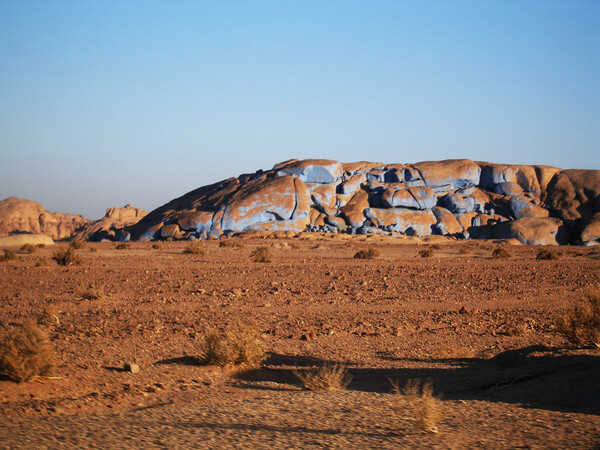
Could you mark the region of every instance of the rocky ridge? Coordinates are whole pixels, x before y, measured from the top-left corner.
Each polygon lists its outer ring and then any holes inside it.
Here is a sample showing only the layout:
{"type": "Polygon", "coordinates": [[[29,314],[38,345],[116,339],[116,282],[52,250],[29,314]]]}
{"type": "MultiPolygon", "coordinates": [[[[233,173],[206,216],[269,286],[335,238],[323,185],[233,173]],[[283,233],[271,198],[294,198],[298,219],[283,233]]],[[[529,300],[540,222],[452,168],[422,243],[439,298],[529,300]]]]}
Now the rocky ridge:
{"type": "Polygon", "coordinates": [[[116,237],[124,240],[183,239],[204,239],[253,230],[317,231],[321,232],[423,236],[433,234],[480,239],[516,239],[524,244],[535,245],[579,244],[592,245],[600,241],[600,170],[563,169],[539,165],[507,165],[461,159],[403,164],[385,164],[370,162],[342,163],[331,160],[290,160],[277,164],[270,170],[247,174],[196,189],[154,210],[134,225],[126,228],[116,237]]]}

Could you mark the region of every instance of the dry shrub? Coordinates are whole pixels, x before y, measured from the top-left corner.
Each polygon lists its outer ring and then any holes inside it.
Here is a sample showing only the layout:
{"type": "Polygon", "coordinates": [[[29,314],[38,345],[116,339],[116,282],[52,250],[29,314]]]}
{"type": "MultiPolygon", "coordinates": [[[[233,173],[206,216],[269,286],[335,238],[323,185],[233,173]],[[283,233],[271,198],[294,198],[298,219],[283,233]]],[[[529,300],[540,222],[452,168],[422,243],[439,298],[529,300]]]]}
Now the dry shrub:
{"type": "Polygon", "coordinates": [[[152,244],[152,248],[155,249],[161,249],[162,247],[163,246],[159,243],[156,242],[152,244]]]}
{"type": "Polygon", "coordinates": [[[345,390],[353,378],[344,367],[339,365],[330,365],[326,364],[321,367],[294,372],[298,380],[299,384],[303,389],[319,391],[345,390]]]}
{"type": "Polygon", "coordinates": [[[204,255],[206,254],[206,250],[204,246],[204,245],[197,241],[194,241],[187,245],[183,251],[184,254],[204,255]]]}
{"type": "Polygon", "coordinates": [[[80,256],[76,254],[72,248],[68,248],[65,250],[58,250],[52,254],[52,259],[59,265],[63,266],[76,265],[80,265],[82,261],[80,256]]]}
{"type": "Polygon", "coordinates": [[[558,260],[562,255],[561,253],[553,249],[543,249],[539,250],[536,256],[536,260],[558,260]]]}
{"type": "Polygon", "coordinates": [[[104,290],[104,286],[95,286],[91,284],[87,286],[80,286],[76,292],[74,297],[78,300],[102,301],[106,300],[108,297],[104,290]]]}
{"type": "Polygon", "coordinates": [[[120,250],[127,250],[131,249],[131,243],[127,242],[121,242],[116,244],[115,249],[120,250]]]}
{"type": "Polygon", "coordinates": [[[85,242],[76,240],[77,241],[74,241],[70,242],[69,247],[75,250],[81,249],[85,248],[86,244],[85,242]]]}
{"type": "Polygon", "coordinates": [[[89,251],[94,253],[98,252],[98,251],[97,247],[90,247],[89,251]]]}
{"type": "Polygon", "coordinates": [[[430,382],[423,382],[417,379],[412,379],[407,381],[405,386],[401,389],[398,383],[391,380],[395,397],[393,404],[393,408],[401,414],[408,414],[400,416],[403,419],[413,422],[418,429],[428,432],[437,433],[437,425],[442,417],[442,405],[440,399],[434,395],[433,387],[430,382]]]}
{"type": "Polygon", "coordinates": [[[502,247],[497,247],[499,248],[494,249],[491,255],[493,259],[506,259],[512,257],[511,253],[506,250],[506,249],[502,247]]]}
{"type": "Polygon", "coordinates": [[[357,252],[354,256],[354,259],[373,259],[379,257],[380,255],[379,251],[375,249],[370,249],[366,250],[361,250],[357,252]]]}
{"type": "Polygon", "coordinates": [[[47,326],[57,325],[60,324],[59,315],[59,310],[54,304],[50,303],[45,307],[39,316],[37,321],[38,325],[47,326]]]}
{"type": "Polygon", "coordinates": [[[0,344],[0,375],[18,383],[27,381],[37,376],[48,376],[53,374],[56,367],[56,363],[54,350],[45,331],[33,322],[29,320],[24,323],[22,327],[16,330],[11,337],[4,339],[0,344]]]}
{"type": "Polygon", "coordinates": [[[432,247],[429,247],[429,248],[421,250],[419,253],[422,258],[426,258],[431,257],[434,255],[434,251],[432,247]]]}
{"type": "Polygon", "coordinates": [[[600,289],[594,289],[585,292],[580,300],[569,308],[563,311],[555,320],[555,325],[558,332],[569,341],[575,345],[586,346],[591,346],[600,348],[600,289]]]}
{"type": "Polygon", "coordinates": [[[49,266],[49,261],[45,258],[38,258],[35,263],[34,266],[37,267],[45,267],[49,266]]]}
{"type": "Polygon", "coordinates": [[[10,261],[13,260],[17,259],[17,257],[14,252],[10,251],[12,250],[4,249],[3,253],[4,254],[0,256],[0,262],[10,261]]]}
{"type": "Polygon", "coordinates": [[[20,248],[20,250],[28,254],[36,253],[37,249],[34,245],[26,243],[27,244],[23,244],[20,248]]]}
{"type": "Polygon", "coordinates": [[[244,246],[243,244],[237,241],[229,240],[224,240],[219,242],[219,247],[224,248],[243,248],[244,246]]]}
{"type": "Polygon", "coordinates": [[[38,248],[45,248],[45,244],[41,243],[40,243],[35,246],[38,248]]]}
{"type": "Polygon", "coordinates": [[[441,248],[442,247],[438,244],[433,244],[429,247],[432,249],[436,250],[440,250],[441,248]]]}
{"type": "Polygon", "coordinates": [[[473,247],[470,245],[462,245],[459,249],[459,254],[468,254],[472,252],[473,251],[473,247]]]}
{"type": "Polygon", "coordinates": [[[200,346],[199,360],[201,364],[208,365],[241,365],[241,364],[253,366],[259,365],[265,358],[266,354],[265,346],[260,336],[260,332],[257,326],[252,323],[244,323],[240,322],[233,325],[221,333],[214,329],[207,330],[200,346]]]}
{"type": "Polygon", "coordinates": [[[269,248],[260,246],[256,248],[250,255],[250,256],[254,262],[258,262],[265,263],[271,262],[273,258],[273,254],[269,248]]]}

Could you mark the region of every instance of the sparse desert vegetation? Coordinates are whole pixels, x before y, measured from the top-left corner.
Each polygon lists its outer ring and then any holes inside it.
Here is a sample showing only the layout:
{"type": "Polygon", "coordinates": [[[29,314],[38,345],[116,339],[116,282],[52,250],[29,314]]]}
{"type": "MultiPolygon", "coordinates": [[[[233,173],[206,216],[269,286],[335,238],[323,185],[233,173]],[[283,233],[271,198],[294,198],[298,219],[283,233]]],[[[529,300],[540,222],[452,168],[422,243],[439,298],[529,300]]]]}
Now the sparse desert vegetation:
{"type": "Polygon", "coordinates": [[[243,322],[239,322],[227,328],[224,332],[220,332],[215,329],[208,329],[204,335],[200,346],[198,358],[201,364],[208,365],[212,364],[217,365],[246,365],[255,366],[261,363],[264,359],[266,355],[265,347],[256,324],[243,322]]]}
{"type": "Polygon", "coordinates": [[[0,342],[0,376],[19,383],[28,381],[37,376],[48,376],[54,373],[56,366],[55,354],[46,332],[32,321],[28,320],[0,342]]]}
{"type": "Polygon", "coordinates": [[[86,247],[86,243],[84,241],[76,240],[75,241],[71,241],[69,244],[69,247],[75,250],[83,249],[86,247]]]}
{"type": "Polygon", "coordinates": [[[0,262],[12,261],[17,259],[17,257],[14,252],[8,249],[4,249],[2,255],[0,255],[0,262]]]}
{"type": "Polygon", "coordinates": [[[187,254],[200,255],[206,255],[207,252],[205,247],[202,243],[198,241],[196,241],[189,243],[185,248],[183,252],[183,253],[187,254]]]}
{"type": "Polygon", "coordinates": [[[82,261],[81,257],[70,247],[63,250],[58,250],[53,253],[52,258],[58,265],[62,266],[81,265],[82,261]]]}
{"type": "Polygon", "coordinates": [[[419,251],[419,255],[423,258],[428,258],[433,256],[434,255],[434,251],[433,247],[429,247],[425,249],[419,251]]]}
{"type": "Polygon", "coordinates": [[[337,364],[325,364],[320,367],[294,371],[300,387],[304,389],[318,391],[326,391],[345,390],[351,382],[352,378],[345,367],[337,364]]]}
{"type": "Polygon", "coordinates": [[[543,249],[539,250],[536,256],[536,260],[557,260],[561,258],[562,254],[562,253],[556,250],[552,249],[543,249]]]}
{"type": "Polygon", "coordinates": [[[37,247],[33,245],[29,244],[23,244],[20,248],[21,251],[26,253],[29,254],[34,254],[37,249],[37,247]]]}
{"type": "Polygon", "coordinates": [[[260,246],[253,250],[250,255],[251,259],[255,262],[266,263],[273,261],[273,253],[270,248],[264,246],[260,246]]]}
{"type": "MultiPolygon", "coordinates": [[[[432,243],[415,239],[389,241],[382,237],[313,235],[276,239],[269,234],[226,238],[240,242],[248,250],[220,249],[220,240],[201,241],[211,258],[183,254],[190,241],[161,242],[164,251],[155,251],[151,242],[134,244],[136,251],[122,252],[112,242],[96,242],[98,252],[87,256],[84,265],[59,268],[49,259],[55,249],[38,250],[34,258],[23,257],[0,267],[0,292],[6,300],[0,314],[0,334],[9,337],[28,316],[48,335],[59,362],[52,376],[33,376],[34,383],[3,382],[0,426],[7,443],[23,442],[24,431],[11,425],[14,416],[27,425],[28,437],[45,446],[58,439],[50,427],[63,420],[63,430],[102,426],[119,417],[115,430],[141,430],[139,422],[159,436],[162,432],[156,416],[178,424],[192,420],[202,433],[214,433],[216,446],[248,445],[247,429],[253,427],[276,447],[310,446],[308,441],[330,446],[372,448],[432,447],[446,442],[468,447],[514,447],[541,441],[557,448],[575,444],[590,447],[599,422],[592,404],[579,402],[596,388],[598,350],[574,320],[594,315],[567,310],[580,298],[584,286],[599,287],[600,261],[595,254],[532,263],[539,248],[528,246],[505,246],[514,257],[499,263],[489,255],[498,242],[483,242],[488,251],[476,246],[468,257],[457,257],[463,242],[448,240],[430,261],[418,255],[432,243]],[[277,252],[276,264],[256,264],[248,256],[259,246],[277,252]],[[361,263],[350,256],[369,248],[378,250],[381,258],[361,263]],[[568,313],[564,328],[581,343],[569,343],[554,322],[556,316],[568,313]],[[52,262],[48,269],[31,270],[37,259],[52,262]],[[389,379],[397,380],[397,393],[391,393],[389,379]],[[573,417],[577,420],[577,434],[572,432],[573,417]],[[291,250],[298,243],[306,252],[291,250]]],[[[177,441],[167,432],[165,445],[177,441]]]]}
{"type": "Polygon", "coordinates": [[[502,247],[498,247],[493,250],[491,256],[494,259],[507,259],[511,257],[512,255],[506,248],[502,247]]]}
{"type": "Polygon", "coordinates": [[[219,243],[219,247],[224,248],[242,248],[244,247],[242,243],[236,240],[232,240],[229,239],[225,240],[221,240],[219,243]]]}
{"type": "Polygon", "coordinates": [[[130,250],[131,248],[131,243],[129,242],[120,242],[116,244],[115,247],[118,250],[130,250]]]}
{"type": "Polygon", "coordinates": [[[570,342],[576,345],[591,346],[600,348],[600,289],[590,289],[583,293],[582,297],[571,306],[562,312],[555,320],[555,325],[558,332],[570,342]]]}
{"type": "Polygon", "coordinates": [[[380,252],[378,250],[374,249],[369,249],[365,250],[360,250],[354,254],[354,259],[372,259],[376,258],[380,256],[380,252]]]}

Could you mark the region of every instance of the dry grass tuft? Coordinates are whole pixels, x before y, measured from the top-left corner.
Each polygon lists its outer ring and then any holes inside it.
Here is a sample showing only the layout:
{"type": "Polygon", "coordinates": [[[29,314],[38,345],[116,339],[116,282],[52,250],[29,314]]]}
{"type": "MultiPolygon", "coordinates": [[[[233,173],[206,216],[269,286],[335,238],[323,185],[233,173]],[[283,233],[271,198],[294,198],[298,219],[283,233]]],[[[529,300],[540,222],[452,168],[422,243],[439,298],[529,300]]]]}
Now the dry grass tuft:
{"type": "Polygon", "coordinates": [[[47,267],[49,266],[49,262],[47,258],[38,258],[35,263],[34,266],[37,267],[47,267]]]}
{"type": "Polygon", "coordinates": [[[59,265],[63,266],[76,265],[80,265],[82,261],[80,256],[76,254],[72,248],[68,248],[65,250],[58,250],[52,254],[52,259],[59,265]]]}
{"type": "Polygon", "coordinates": [[[294,373],[298,380],[299,384],[303,389],[319,391],[345,390],[353,378],[344,367],[339,365],[327,365],[327,364],[317,368],[309,369],[301,371],[295,371],[294,373]]]}
{"type": "Polygon", "coordinates": [[[464,244],[460,246],[459,250],[459,254],[469,254],[473,251],[473,247],[472,245],[468,245],[464,244]]]}
{"type": "Polygon", "coordinates": [[[60,324],[59,315],[59,310],[54,304],[50,303],[45,307],[39,316],[37,321],[38,325],[47,326],[57,325],[60,324]]]}
{"type": "Polygon", "coordinates": [[[245,365],[254,366],[258,365],[265,359],[266,355],[265,346],[261,338],[259,329],[255,324],[238,322],[221,333],[214,329],[210,329],[205,333],[203,341],[200,347],[199,360],[202,365],[245,365]]]}
{"type": "Polygon", "coordinates": [[[183,251],[184,254],[205,255],[206,255],[207,252],[203,244],[197,241],[194,241],[187,245],[183,251]]]}
{"type": "Polygon", "coordinates": [[[499,248],[494,249],[491,255],[493,259],[506,259],[512,257],[511,253],[506,250],[506,249],[502,247],[497,247],[499,248]]]}
{"type": "Polygon", "coordinates": [[[32,254],[36,252],[37,251],[37,247],[31,244],[26,244],[28,243],[24,244],[20,247],[20,250],[28,254],[32,254]]]}
{"type": "Polygon", "coordinates": [[[0,376],[7,378],[18,383],[27,381],[38,376],[48,376],[54,373],[56,366],[55,354],[52,346],[45,331],[32,321],[27,321],[10,337],[3,340],[0,344],[0,376]]]}
{"type": "Polygon", "coordinates": [[[434,255],[434,251],[433,247],[429,247],[429,248],[421,250],[419,253],[422,258],[426,258],[431,257],[434,255]]]}
{"type": "Polygon", "coordinates": [[[82,249],[86,247],[86,243],[84,241],[80,241],[76,240],[71,242],[70,241],[69,247],[75,250],[82,249]]]}
{"type": "Polygon", "coordinates": [[[97,247],[90,247],[89,251],[93,253],[99,252],[98,251],[97,247]]]}
{"type": "Polygon", "coordinates": [[[563,254],[553,249],[542,249],[540,250],[539,250],[536,256],[536,260],[559,260],[562,255],[563,254]]]}
{"type": "Polygon", "coordinates": [[[130,250],[131,248],[131,243],[129,242],[120,242],[115,245],[115,249],[120,250],[130,250]]]}
{"type": "Polygon", "coordinates": [[[414,423],[416,427],[425,432],[438,433],[437,425],[442,417],[442,405],[440,399],[434,395],[433,387],[430,382],[424,382],[418,380],[408,380],[405,386],[401,389],[398,383],[391,380],[395,397],[393,404],[393,408],[401,414],[408,414],[399,417],[414,423]]]}
{"type": "Polygon", "coordinates": [[[373,259],[379,257],[380,255],[379,251],[375,249],[370,249],[366,250],[361,250],[356,253],[353,258],[356,259],[373,259]]]}
{"type": "Polygon", "coordinates": [[[250,256],[254,262],[258,262],[265,263],[271,262],[273,258],[273,254],[271,250],[267,247],[258,247],[251,252],[250,256]]]}
{"type": "Polygon", "coordinates": [[[17,259],[17,257],[14,252],[10,251],[12,250],[4,249],[3,253],[4,254],[0,256],[0,262],[15,260],[17,259]]]}
{"type": "Polygon", "coordinates": [[[87,286],[80,286],[75,294],[75,298],[78,300],[103,301],[107,300],[109,296],[105,293],[103,285],[97,287],[91,284],[87,286]]]}
{"type": "Polygon", "coordinates": [[[161,243],[155,242],[152,244],[152,248],[155,249],[161,249],[162,247],[161,243]]]}
{"type": "Polygon", "coordinates": [[[231,240],[223,240],[219,242],[219,247],[224,248],[243,248],[244,246],[243,244],[237,241],[231,240]]]}
{"type": "Polygon", "coordinates": [[[558,332],[569,341],[575,345],[586,346],[590,346],[600,348],[600,289],[593,289],[585,292],[580,300],[569,308],[563,311],[555,320],[555,325],[558,332]]]}

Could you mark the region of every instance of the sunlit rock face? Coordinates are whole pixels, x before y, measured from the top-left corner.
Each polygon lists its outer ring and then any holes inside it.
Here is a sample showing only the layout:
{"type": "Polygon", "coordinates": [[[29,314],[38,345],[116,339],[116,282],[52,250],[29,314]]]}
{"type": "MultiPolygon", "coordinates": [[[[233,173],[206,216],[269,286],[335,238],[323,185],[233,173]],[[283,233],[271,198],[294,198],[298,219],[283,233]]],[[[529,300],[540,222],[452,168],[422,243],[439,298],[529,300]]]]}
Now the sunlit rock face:
{"type": "Polygon", "coordinates": [[[546,166],[511,165],[463,160],[430,161],[413,164],[386,164],[374,162],[341,163],[333,160],[312,159],[308,160],[290,160],[277,164],[270,170],[247,174],[197,189],[160,207],[126,230],[132,238],[142,240],[171,238],[184,239],[207,238],[253,230],[317,231],[339,233],[381,233],[391,235],[401,234],[419,236],[438,234],[462,238],[497,239],[516,239],[526,245],[555,245],[571,243],[593,245],[599,242],[600,202],[600,170],[567,170],[546,166]]]}

